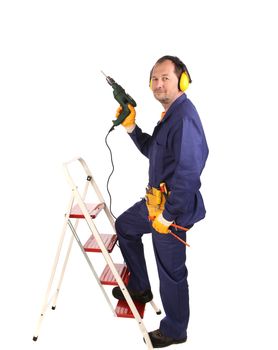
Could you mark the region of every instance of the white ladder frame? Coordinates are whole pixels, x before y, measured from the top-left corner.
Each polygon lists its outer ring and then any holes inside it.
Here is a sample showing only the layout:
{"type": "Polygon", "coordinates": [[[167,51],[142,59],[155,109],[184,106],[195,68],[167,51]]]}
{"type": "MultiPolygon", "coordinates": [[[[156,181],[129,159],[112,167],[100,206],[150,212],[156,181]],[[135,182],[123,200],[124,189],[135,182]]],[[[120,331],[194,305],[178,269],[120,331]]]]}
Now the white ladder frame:
{"type": "MultiPolygon", "coordinates": [[[[71,188],[72,192],[64,222],[61,235],[51,272],[48,285],[43,302],[33,339],[35,341],[37,340],[44,316],[49,305],[52,303],[52,309],[55,310],[58,297],[66,268],[71,250],[74,238],[77,242],[89,266],[103,293],[106,300],[114,315],[117,316],[113,306],[97,274],[87,253],[84,249],[82,244],[76,232],[78,225],[80,219],[76,219],[74,226],[70,220],[70,213],[75,202],[79,207],[101,251],[103,256],[122,292],[128,305],[129,306],[142,334],[148,349],[151,350],[153,347],[148,333],[141,317],[111,257],[101,238],[101,237],[92,219],[84,202],[90,185],[91,184],[101,204],[104,203],[104,210],[115,233],[114,219],[111,214],[98,187],[86,162],[81,157],[77,157],[63,164],[65,174],[71,188]],[[54,294],[51,298],[49,298],[58,264],[66,232],[68,225],[72,233],[68,246],[60,277],[58,281],[58,285],[54,294]],[[87,181],[81,196],[67,167],[74,162],[79,162],[83,168],[87,176],[87,181]]],[[[150,303],[158,315],[161,312],[152,300],[150,303]]]]}

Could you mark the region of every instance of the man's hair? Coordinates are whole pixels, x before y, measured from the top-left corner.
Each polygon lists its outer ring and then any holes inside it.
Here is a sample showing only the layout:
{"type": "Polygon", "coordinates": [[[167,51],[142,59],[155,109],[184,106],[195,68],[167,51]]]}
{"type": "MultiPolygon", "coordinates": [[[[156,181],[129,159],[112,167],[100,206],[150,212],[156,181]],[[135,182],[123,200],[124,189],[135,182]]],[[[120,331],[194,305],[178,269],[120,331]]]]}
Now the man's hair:
{"type": "MultiPolygon", "coordinates": [[[[179,79],[182,73],[187,70],[184,63],[177,57],[175,56],[166,55],[158,59],[154,66],[157,64],[163,63],[164,61],[169,60],[174,64],[175,68],[175,73],[178,79],[179,79]]],[[[152,68],[151,75],[153,70],[152,68]]]]}

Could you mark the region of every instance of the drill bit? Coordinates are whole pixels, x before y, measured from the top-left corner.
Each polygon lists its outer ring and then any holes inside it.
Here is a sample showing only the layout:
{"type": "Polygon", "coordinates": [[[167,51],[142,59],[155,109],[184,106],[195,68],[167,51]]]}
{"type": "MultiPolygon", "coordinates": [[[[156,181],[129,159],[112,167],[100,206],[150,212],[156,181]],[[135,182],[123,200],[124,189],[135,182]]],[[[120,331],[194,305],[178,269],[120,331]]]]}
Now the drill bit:
{"type": "Polygon", "coordinates": [[[108,76],[101,70],[101,73],[105,76],[106,80],[109,84],[109,85],[113,86],[111,85],[115,83],[115,82],[112,78],[108,76]]]}

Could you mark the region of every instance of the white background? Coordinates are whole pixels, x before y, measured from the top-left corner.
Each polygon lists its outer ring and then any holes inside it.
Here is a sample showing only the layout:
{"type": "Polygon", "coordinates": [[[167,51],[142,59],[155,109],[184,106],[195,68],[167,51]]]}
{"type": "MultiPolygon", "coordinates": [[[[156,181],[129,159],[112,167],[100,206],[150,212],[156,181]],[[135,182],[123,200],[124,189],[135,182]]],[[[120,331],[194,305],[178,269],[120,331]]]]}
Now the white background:
{"type": "MultiPolygon", "coordinates": [[[[202,179],[202,191],[207,209],[207,218],[194,227],[188,236],[191,247],[188,251],[188,260],[191,308],[188,343],[177,348],[218,350],[243,349],[277,349],[277,297],[278,293],[277,274],[277,130],[277,15],[275,1],[216,1],[177,1],[153,0],[144,5],[137,1],[23,1],[3,0],[0,6],[0,30],[1,196],[1,236],[0,257],[1,279],[0,344],[2,349],[54,349],[63,348],[98,349],[96,342],[103,342],[108,349],[144,349],[142,338],[135,321],[113,318],[87,266],[75,243],[55,313],[50,310],[43,322],[39,339],[35,344],[32,339],[51,268],[70,193],[62,167],[63,162],[81,155],[88,163],[107,202],[106,180],[111,170],[109,154],[104,139],[114,117],[117,104],[100,70],[112,76],[137,102],[137,122],[146,132],[151,132],[162,110],[148,88],[149,71],[156,60],[164,54],[178,55],[187,65],[193,81],[187,94],[199,111],[209,144],[210,154],[202,179]]],[[[109,137],[115,161],[115,171],[110,186],[113,197],[113,210],[117,216],[142,196],[147,179],[148,162],[138,152],[120,126],[109,137]]],[[[144,239],[155,299],[160,306],[157,275],[149,236],[144,239]]],[[[145,323],[149,331],[157,328],[160,319],[147,305],[145,323]]],[[[81,237],[87,238],[84,230],[81,237]]]]}

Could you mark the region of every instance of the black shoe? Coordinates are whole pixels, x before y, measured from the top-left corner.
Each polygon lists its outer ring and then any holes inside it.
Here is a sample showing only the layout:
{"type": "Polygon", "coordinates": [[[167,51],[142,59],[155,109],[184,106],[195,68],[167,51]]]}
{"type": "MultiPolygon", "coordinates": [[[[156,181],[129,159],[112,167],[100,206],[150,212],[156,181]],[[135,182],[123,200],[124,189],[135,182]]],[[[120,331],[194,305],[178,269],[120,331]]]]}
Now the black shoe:
{"type": "Polygon", "coordinates": [[[173,344],[178,344],[186,342],[187,338],[187,337],[180,339],[174,339],[170,337],[164,336],[159,329],[148,333],[150,337],[150,339],[152,343],[153,348],[161,348],[169,346],[173,344]]]}
{"type": "MultiPolygon", "coordinates": [[[[128,290],[130,295],[132,299],[144,304],[152,300],[153,299],[153,295],[150,289],[140,292],[136,292],[129,289],[128,290]]],[[[113,288],[112,293],[115,298],[119,300],[125,300],[125,298],[119,286],[113,288]]]]}

